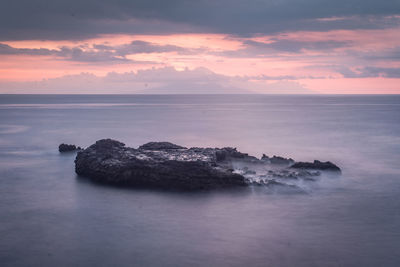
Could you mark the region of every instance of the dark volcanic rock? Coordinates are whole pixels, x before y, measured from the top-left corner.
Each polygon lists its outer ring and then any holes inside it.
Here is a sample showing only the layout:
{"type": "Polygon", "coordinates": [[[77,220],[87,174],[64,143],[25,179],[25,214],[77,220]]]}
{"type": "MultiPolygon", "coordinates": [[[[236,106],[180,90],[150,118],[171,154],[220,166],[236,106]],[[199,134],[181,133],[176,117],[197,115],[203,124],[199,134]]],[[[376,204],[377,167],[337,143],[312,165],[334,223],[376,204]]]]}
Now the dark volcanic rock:
{"type": "Polygon", "coordinates": [[[304,169],[309,169],[324,170],[337,171],[341,171],[339,167],[332,163],[328,161],[329,162],[323,162],[316,160],[313,161],[315,162],[298,162],[292,165],[291,168],[304,169]]]}
{"type": "Polygon", "coordinates": [[[188,148],[184,147],[168,142],[149,142],[139,147],[139,149],[146,150],[162,150],[179,149],[186,149],[188,148]]]}
{"type": "Polygon", "coordinates": [[[78,146],[77,148],[75,145],[68,144],[64,144],[64,143],[59,145],[59,152],[69,152],[78,150],[82,150],[82,148],[78,146]]]}
{"type": "MultiPolygon", "coordinates": [[[[123,143],[109,139],[98,141],[93,145],[78,154],[75,161],[75,169],[77,174],[91,178],[97,181],[114,184],[120,184],[141,187],[160,188],[178,190],[193,190],[225,187],[240,186],[246,185],[243,176],[233,173],[229,170],[223,168],[215,167],[213,154],[205,149],[200,152],[196,152],[190,149],[180,150],[168,148],[169,151],[154,151],[146,149],[135,149],[126,147],[123,143]]],[[[161,147],[153,143],[150,148],[161,147]]]]}
{"type": "Polygon", "coordinates": [[[137,187],[156,188],[175,190],[195,190],[234,187],[256,184],[268,186],[274,184],[270,179],[279,179],[275,182],[285,185],[289,181],[300,179],[306,180],[313,176],[317,176],[321,173],[317,171],[312,172],[305,170],[296,171],[290,168],[330,170],[340,169],[330,162],[296,163],[291,159],[287,159],[275,156],[266,160],[264,156],[261,160],[247,154],[239,152],[236,148],[187,148],[166,142],[152,142],[141,146],[137,149],[126,147],[123,143],[110,139],[104,139],[99,141],[82,151],[78,152],[75,162],[76,173],[98,182],[137,187]]]}

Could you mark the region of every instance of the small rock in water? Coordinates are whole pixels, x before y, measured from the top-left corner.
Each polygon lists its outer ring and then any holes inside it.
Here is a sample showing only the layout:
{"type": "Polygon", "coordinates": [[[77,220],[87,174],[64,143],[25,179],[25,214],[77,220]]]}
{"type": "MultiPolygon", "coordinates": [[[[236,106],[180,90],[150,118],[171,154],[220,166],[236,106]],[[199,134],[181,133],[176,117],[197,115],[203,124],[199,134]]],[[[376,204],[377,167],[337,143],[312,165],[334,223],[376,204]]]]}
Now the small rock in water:
{"type": "Polygon", "coordinates": [[[62,143],[61,145],[60,143],[58,150],[59,148],[59,152],[69,152],[78,150],[82,150],[82,148],[78,146],[78,147],[74,145],[70,144],[66,144],[62,143]]]}
{"type": "Polygon", "coordinates": [[[340,173],[341,169],[339,167],[332,163],[328,161],[327,162],[323,162],[316,160],[315,159],[313,163],[309,162],[298,162],[292,165],[291,168],[304,169],[311,169],[322,170],[339,171],[340,173]]]}

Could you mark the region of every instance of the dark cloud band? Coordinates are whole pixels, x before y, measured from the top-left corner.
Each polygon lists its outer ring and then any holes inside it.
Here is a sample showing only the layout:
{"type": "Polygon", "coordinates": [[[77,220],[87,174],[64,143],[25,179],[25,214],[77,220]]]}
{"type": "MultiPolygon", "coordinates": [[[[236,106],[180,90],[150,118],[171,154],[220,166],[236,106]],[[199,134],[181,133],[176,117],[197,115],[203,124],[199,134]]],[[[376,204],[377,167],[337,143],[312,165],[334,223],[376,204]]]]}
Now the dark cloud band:
{"type": "Polygon", "coordinates": [[[282,0],[278,1],[264,0],[218,0],[214,1],[204,0],[96,0],[72,0],[68,1],[56,0],[3,0],[0,9],[0,40],[31,39],[83,39],[106,33],[154,34],[200,32],[226,33],[238,35],[269,34],[283,31],[376,28],[390,27],[398,24],[400,9],[400,0],[394,0],[379,1],[373,0],[282,0]]]}

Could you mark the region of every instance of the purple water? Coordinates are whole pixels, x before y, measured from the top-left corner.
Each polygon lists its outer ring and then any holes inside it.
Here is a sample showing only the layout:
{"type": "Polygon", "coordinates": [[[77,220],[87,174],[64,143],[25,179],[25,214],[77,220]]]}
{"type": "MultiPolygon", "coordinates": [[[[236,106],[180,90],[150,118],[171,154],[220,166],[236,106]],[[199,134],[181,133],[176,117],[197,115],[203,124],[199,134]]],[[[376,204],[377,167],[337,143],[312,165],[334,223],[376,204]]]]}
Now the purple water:
{"type": "Polygon", "coordinates": [[[254,266],[400,266],[400,96],[260,96],[256,95],[182,96],[110,96],[0,95],[0,266],[254,266]],[[241,151],[257,156],[264,154],[291,157],[297,160],[329,160],[339,165],[344,171],[339,178],[326,177],[295,192],[251,187],[243,190],[194,193],[178,193],[114,188],[98,185],[77,177],[74,171],[74,154],[59,155],[57,147],[62,142],[88,146],[100,138],[114,138],[134,147],[149,141],[168,141],[187,146],[236,147],[241,151]]]}

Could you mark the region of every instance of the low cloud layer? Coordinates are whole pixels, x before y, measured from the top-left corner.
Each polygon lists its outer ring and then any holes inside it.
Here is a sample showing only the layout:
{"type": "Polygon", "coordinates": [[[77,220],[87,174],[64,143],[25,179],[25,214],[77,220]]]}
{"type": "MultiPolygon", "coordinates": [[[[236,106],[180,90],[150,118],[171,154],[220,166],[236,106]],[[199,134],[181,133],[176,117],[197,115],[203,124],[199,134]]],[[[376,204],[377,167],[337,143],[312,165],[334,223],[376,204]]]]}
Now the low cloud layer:
{"type": "Polygon", "coordinates": [[[400,68],[395,68],[375,67],[365,67],[361,68],[357,68],[353,70],[345,68],[341,68],[340,71],[346,78],[369,78],[373,77],[392,78],[400,78],[400,68]]]}
{"type": "Polygon", "coordinates": [[[245,94],[259,93],[284,94],[288,94],[293,93],[297,94],[314,93],[295,82],[287,81],[280,81],[269,83],[263,82],[255,82],[243,77],[231,77],[217,74],[205,68],[200,68],[192,70],[187,69],[182,71],[178,71],[170,67],[156,69],[144,70],[136,72],[122,73],[109,73],[105,76],[99,76],[89,73],[82,73],[78,75],[69,75],[58,78],[50,79],[34,82],[0,82],[0,93],[29,93],[29,90],[36,93],[55,94],[63,94],[67,93],[84,94],[98,93],[103,94],[130,94],[134,93],[147,94],[224,94],[228,93],[245,94]]]}

